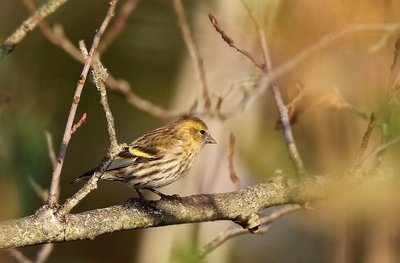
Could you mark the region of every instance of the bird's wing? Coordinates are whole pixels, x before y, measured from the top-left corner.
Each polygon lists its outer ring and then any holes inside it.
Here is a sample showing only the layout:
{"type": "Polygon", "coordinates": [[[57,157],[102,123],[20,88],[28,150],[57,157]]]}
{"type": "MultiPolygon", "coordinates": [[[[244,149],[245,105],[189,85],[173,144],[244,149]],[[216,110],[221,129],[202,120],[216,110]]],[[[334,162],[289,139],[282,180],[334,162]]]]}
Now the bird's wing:
{"type": "Polygon", "coordinates": [[[146,162],[153,160],[158,160],[164,156],[164,149],[157,147],[151,147],[133,146],[129,146],[124,148],[112,162],[109,166],[107,170],[113,170],[122,168],[141,163],[146,162]]]}

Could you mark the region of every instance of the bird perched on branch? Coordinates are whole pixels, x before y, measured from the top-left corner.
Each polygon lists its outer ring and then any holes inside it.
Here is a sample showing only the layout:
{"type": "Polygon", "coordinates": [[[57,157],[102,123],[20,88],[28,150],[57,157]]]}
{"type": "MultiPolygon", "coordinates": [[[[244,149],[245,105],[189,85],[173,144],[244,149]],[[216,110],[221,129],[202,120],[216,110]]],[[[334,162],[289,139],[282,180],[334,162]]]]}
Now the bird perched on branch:
{"type": "MultiPolygon", "coordinates": [[[[196,117],[184,117],[176,121],[165,126],[152,131],[135,140],[122,150],[114,160],[113,160],[99,180],[108,180],[124,182],[136,190],[142,200],[144,198],[139,189],[147,189],[158,195],[162,198],[168,196],[154,189],[165,186],[172,183],[186,175],[200,151],[205,144],[215,144],[216,142],[211,136],[205,123],[200,119],[196,117]]],[[[88,180],[99,168],[94,168],[76,179],[73,183],[83,180],[88,180]]]]}

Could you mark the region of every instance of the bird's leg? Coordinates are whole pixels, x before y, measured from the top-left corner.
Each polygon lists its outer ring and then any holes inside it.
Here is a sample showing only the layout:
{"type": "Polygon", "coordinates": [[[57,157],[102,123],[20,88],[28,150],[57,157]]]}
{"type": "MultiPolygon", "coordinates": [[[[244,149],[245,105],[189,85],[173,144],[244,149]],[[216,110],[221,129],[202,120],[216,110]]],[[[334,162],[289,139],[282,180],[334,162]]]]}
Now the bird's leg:
{"type": "Polygon", "coordinates": [[[161,199],[176,199],[181,197],[177,194],[169,195],[161,193],[161,192],[151,188],[146,189],[148,190],[159,196],[160,196],[161,199]]]}
{"type": "Polygon", "coordinates": [[[134,189],[138,194],[140,198],[142,201],[145,200],[146,200],[142,193],[140,192],[139,188],[137,188],[135,187],[134,189]]]}

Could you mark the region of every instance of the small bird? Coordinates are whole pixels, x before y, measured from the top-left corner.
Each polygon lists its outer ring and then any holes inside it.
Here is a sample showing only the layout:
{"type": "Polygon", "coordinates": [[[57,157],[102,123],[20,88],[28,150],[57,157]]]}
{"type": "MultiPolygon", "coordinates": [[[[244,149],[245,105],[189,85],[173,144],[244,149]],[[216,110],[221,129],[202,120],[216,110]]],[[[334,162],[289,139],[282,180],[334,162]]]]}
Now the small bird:
{"type": "MultiPolygon", "coordinates": [[[[146,189],[164,198],[169,196],[154,189],[165,186],[174,182],[186,175],[192,165],[198,154],[205,144],[216,144],[216,141],[211,136],[205,123],[200,118],[187,116],[165,126],[152,131],[135,140],[123,149],[108,167],[106,171],[99,180],[107,180],[124,182],[134,189],[139,195],[141,199],[145,199],[139,189],[146,189]]],[[[96,172],[98,168],[94,168],[76,179],[73,183],[83,180],[87,180],[96,172]]]]}

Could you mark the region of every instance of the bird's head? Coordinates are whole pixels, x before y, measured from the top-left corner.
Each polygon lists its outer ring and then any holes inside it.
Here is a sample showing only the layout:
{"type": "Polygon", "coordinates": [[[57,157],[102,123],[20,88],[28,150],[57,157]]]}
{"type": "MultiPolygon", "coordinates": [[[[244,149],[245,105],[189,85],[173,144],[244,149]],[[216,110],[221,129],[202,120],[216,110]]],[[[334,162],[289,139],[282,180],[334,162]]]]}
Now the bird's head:
{"type": "Polygon", "coordinates": [[[196,117],[184,117],[176,122],[177,129],[181,135],[187,138],[196,146],[201,147],[206,144],[216,144],[216,142],[212,137],[209,132],[207,125],[200,119],[196,117]]]}

